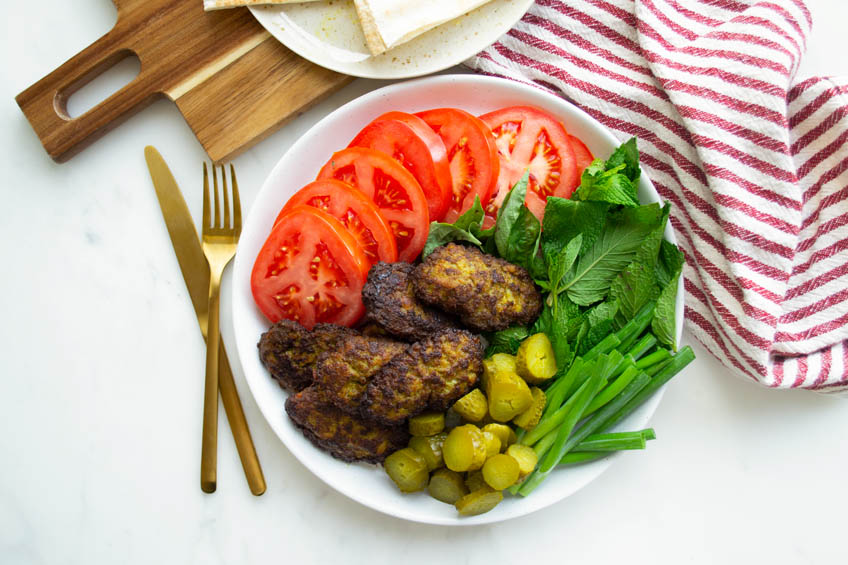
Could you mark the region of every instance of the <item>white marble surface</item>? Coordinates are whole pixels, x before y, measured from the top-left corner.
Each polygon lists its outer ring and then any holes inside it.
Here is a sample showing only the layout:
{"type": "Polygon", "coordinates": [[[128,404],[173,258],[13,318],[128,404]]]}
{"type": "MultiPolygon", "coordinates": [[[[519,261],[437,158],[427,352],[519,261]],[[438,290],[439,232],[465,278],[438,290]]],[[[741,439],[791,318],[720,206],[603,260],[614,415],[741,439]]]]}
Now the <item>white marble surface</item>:
{"type": "MultiPolygon", "coordinates": [[[[838,398],[763,390],[732,376],[695,343],[698,361],[670,386],[653,422],[660,439],[646,452],[626,456],[580,493],[542,512],[498,525],[453,529],[412,524],[373,512],[328,489],[293,458],[264,422],[237,368],[236,378],[269,485],[266,495],[256,498],[248,492],[223,413],[219,446],[219,490],[206,496],[197,488],[204,348],[143,160],[143,145],[155,143],[170,164],[196,218],[200,210],[199,166],[204,153],[171,102],[157,102],[63,166],[50,162],[12,97],[106,31],[113,24],[115,11],[107,0],[46,1],[6,5],[4,16],[0,148],[3,178],[0,235],[4,265],[0,297],[0,563],[136,564],[169,563],[514,563],[528,557],[549,562],[714,563],[845,563],[848,556],[844,540],[848,497],[848,403],[838,398]]],[[[383,83],[358,80],[235,160],[245,204],[249,206],[266,174],[292,141],[328,110],[383,83]]],[[[842,1],[810,0],[816,24],[801,73],[848,74],[844,30],[848,9],[842,1]]],[[[222,325],[226,344],[234,351],[230,318],[225,312],[222,325]]]]}

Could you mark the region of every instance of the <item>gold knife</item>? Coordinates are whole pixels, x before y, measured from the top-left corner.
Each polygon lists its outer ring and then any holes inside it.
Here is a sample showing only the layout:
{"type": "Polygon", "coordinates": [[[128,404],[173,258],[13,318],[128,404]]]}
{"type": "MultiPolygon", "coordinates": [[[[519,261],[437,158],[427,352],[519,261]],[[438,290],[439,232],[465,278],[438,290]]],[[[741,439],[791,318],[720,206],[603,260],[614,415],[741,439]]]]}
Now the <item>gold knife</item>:
{"type": "MultiPolygon", "coordinates": [[[[160,153],[153,146],[146,146],[145,157],[162,212],[204,339],[207,331],[209,267],[201,246],[193,221],[177,184],[160,153]]],[[[265,493],[266,485],[262,471],[244,414],[222,340],[219,352],[219,389],[227,417],[251,492],[257,496],[265,493]]]]}

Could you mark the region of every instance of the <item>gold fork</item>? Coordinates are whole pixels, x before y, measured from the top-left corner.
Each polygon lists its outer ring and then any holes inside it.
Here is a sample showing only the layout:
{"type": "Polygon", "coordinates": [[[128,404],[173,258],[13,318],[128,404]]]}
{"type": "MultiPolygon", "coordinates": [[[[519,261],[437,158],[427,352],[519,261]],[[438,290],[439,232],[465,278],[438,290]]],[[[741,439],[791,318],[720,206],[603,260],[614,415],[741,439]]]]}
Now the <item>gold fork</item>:
{"type": "Polygon", "coordinates": [[[210,204],[208,170],[205,161],[203,167],[203,204],[202,247],[210,268],[206,369],[203,414],[202,450],[201,457],[201,487],[204,492],[210,493],[216,491],[218,388],[219,347],[220,343],[219,324],[219,311],[220,285],[223,271],[234,255],[241,229],[241,210],[234,168],[230,164],[230,171],[232,190],[232,218],[230,218],[230,200],[224,165],[220,166],[223,189],[223,216],[219,202],[218,175],[213,164],[214,219],[210,204]]]}

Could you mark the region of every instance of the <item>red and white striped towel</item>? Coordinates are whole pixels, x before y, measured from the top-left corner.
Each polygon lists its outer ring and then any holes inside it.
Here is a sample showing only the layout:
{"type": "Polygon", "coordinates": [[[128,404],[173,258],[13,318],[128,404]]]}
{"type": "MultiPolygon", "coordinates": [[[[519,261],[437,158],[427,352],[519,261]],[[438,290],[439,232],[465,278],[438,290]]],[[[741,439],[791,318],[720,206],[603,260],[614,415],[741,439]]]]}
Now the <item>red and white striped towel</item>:
{"type": "Polygon", "coordinates": [[[824,392],[848,391],[848,140],[848,79],[815,78],[796,83],[795,76],[811,25],[811,15],[802,0],[538,0],[520,22],[498,42],[466,63],[479,72],[508,77],[558,92],[610,128],[622,140],[638,135],[643,167],[663,198],[673,203],[671,220],[687,258],[685,274],[687,329],[718,358],[741,375],[770,387],[812,389],[824,392]]]}

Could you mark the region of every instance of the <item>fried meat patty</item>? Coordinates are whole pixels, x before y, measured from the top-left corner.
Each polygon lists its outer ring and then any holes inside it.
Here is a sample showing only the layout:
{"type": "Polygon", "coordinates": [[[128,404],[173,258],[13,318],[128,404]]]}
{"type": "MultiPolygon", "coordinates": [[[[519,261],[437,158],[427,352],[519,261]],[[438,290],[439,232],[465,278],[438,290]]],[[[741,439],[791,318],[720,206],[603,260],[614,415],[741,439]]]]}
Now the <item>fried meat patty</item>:
{"type": "Polygon", "coordinates": [[[267,332],[263,333],[258,344],[260,359],[271,374],[285,390],[292,392],[300,391],[310,385],[313,379],[313,369],[320,354],[335,349],[343,338],[352,335],[359,335],[356,331],[348,328],[329,324],[316,324],[312,331],[308,330],[296,322],[284,319],[273,325],[267,332]]]}
{"type": "Polygon", "coordinates": [[[410,276],[415,268],[412,264],[404,262],[393,263],[377,262],[369,271],[366,283],[362,291],[362,299],[366,309],[366,319],[373,322],[394,336],[410,341],[418,341],[439,330],[458,326],[448,315],[423,304],[416,299],[410,276]]]}
{"type": "Polygon", "coordinates": [[[467,326],[478,331],[493,331],[505,329],[514,325],[524,325],[537,318],[542,309],[542,298],[531,277],[525,269],[502,259],[488,255],[477,249],[453,243],[449,243],[433,251],[413,272],[412,279],[416,297],[423,302],[453,314],[467,326]]]}
{"type": "Polygon", "coordinates": [[[408,344],[387,339],[352,334],[341,338],[336,349],[323,353],[318,359],[313,372],[314,386],[319,389],[324,399],[341,410],[350,414],[359,415],[361,399],[372,376],[394,357],[404,351],[408,344]]]}
{"type": "Polygon", "coordinates": [[[309,387],[301,391],[290,395],[285,404],[286,411],[293,422],[315,446],[328,452],[333,456],[344,461],[364,461],[374,463],[380,463],[391,453],[406,446],[410,437],[405,426],[387,426],[346,413],[321,398],[321,393],[314,387],[309,387]]]}
{"type": "Polygon", "coordinates": [[[400,424],[407,418],[428,410],[443,411],[453,402],[473,388],[482,372],[483,346],[479,337],[465,330],[445,329],[409,346],[404,352],[394,357],[373,376],[368,383],[362,403],[362,416],[389,425],[400,424]]]}

